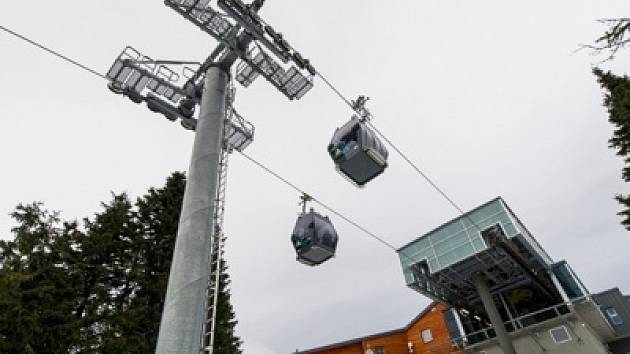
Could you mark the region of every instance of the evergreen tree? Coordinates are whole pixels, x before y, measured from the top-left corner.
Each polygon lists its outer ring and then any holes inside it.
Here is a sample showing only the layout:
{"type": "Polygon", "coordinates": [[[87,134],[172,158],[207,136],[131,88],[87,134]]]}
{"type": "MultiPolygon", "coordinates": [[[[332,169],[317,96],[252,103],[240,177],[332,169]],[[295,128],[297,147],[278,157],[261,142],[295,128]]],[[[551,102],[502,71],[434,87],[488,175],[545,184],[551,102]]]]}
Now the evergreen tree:
{"type": "MultiPolygon", "coordinates": [[[[19,225],[12,230],[15,238],[11,241],[0,241],[0,353],[152,353],[155,349],[186,180],[183,173],[174,173],[168,178],[163,188],[152,188],[133,204],[125,194],[113,195],[111,202],[102,204],[103,209],[90,219],[84,219],[81,225],[76,221],[62,223],[57,214],[45,211],[40,203],[18,206],[12,216],[19,225]]],[[[233,333],[236,322],[230,301],[229,278],[224,261],[219,289],[216,352],[228,354],[240,353],[241,340],[233,333]]]]}
{"type": "Polygon", "coordinates": [[[609,55],[605,61],[613,59],[619,50],[626,48],[630,42],[630,38],[627,37],[630,33],[630,18],[610,18],[608,19],[600,19],[599,22],[607,26],[608,28],[603,35],[598,38],[593,45],[586,45],[585,47],[595,52],[596,55],[606,51],[609,55]]]}
{"type": "Polygon", "coordinates": [[[15,237],[13,241],[0,241],[0,339],[0,353],[66,353],[78,339],[79,323],[73,313],[75,302],[75,280],[63,259],[67,244],[61,240],[64,233],[57,214],[42,210],[40,202],[27,205],[19,205],[11,216],[20,224],[11,230],[15,237]]]}
{"type": "MultiPolygon", "coordinates": [[[[613,137],[609,141],[610,147],[617,150],[617,155],[623,157],[626,165],[623,169],[622,177],[626,182],[630,182],[630,79],[626,76],[619,76],[615,75],[610,72],[605,72],[595,67],[594,72],[600,84],[605,91],[604,104],[608,111],[609,115],[609,121],[614,127],[613,137]]],[[[622,224],[630,231],[630,195],[619,195],[615,198],[626,208],[618,214],[623,217],[622,224]]]]}
{"type": "Polygon", "coordinates": [[[102,203],[104,210],[96,214],[93,220],[85,219],[84,224],[86,236],[78,242],[83,258],[80,266],[87,276],[83,284],[84,317],[86,339],[91,339],[90,347],[83,350],[91,349],[95,345],[100,351],[114,353],[125,352],[120,343],[124,338],[125,317],[126,312],[137,290],[137,285],[133,278],[133,274],[138,257],[135,243],[138,238],[138,229],[133,218],[132,205],[126,194],[112,195],[112,200],[109,204],[102,203]]]}
{"type": "MultiPolygon", "coordinates": [[[[219,292],[217,300],[217,307],[216,330],[214,346],[216,353],[221,353],[232,354],[241,353],[240,347],[243,342],[235,334],[235,327],[238,323],[235,318],[233,308],[230,302],[230,280],[227,272],[228,268],[227,263],[223,257],[221,264],[221,272],[219,276],[219,292]]],[[[225,243],[225,237],[223,242],[225,243]]]]}
{"type": "MultiPolygon", "coordinates": [[[[617,150],[617,154],[625,160],[622,177],[626,182],[630,182],[630,80],[627,75],[620,76],[595,68],[593,72],[602,88],[605,90],[604,105],[607,109],[609,114],[609,121],[614,127],[613,137],[609,140],[610,148],[617,150]]],[[[600,22],[608,26],[606,32],[596,40],[594,45],[585,46],[591,49],[597,54],[607,51],[608,57],[603,61],[612,60],[619,51],[627,47],[630,43],[630,18],[625,18],[601,19],[600,22]]],[[[623,217],[622,224],[630,231],[630,196],[617,195],[616,199],[625,208],[617,214],[623,217]]]]}
{"type": "Polygon", "coordinates": [[[122,319],[125,323],[124,340],[134,342],[139,353],[153,352],[156,346],[162,309],[165,299],[165,295],[172,256],[186,181],[184,174],[180,173],[173,173],[167,180],[163,188],[150,188],[147,194],[137,199],[134,218],[138,226],[141,237],[137,239],[133,246],[138,255],[138,259],[133,272],[133,278],[139,289],[122,319]]]}

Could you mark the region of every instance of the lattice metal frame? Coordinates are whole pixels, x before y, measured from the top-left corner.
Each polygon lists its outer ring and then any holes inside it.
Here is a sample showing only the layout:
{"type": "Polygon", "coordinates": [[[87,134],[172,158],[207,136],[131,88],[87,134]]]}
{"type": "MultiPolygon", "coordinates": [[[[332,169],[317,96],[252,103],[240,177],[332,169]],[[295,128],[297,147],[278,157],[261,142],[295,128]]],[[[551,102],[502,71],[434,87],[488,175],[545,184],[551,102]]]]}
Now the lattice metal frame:
{"type": "Polygon", "coordinates": [[[249,86],[260,74],[282,93],[291,100],[302,98],[313,86],[313,78],[316,72],[312,65],[296,51],[270,26],[264,23],[253,9],[239,0],[218,0],[218,6],[228,14],[223,14],[212,7],[210,0],[166,0],[165,4],[221,43],[228,51],[236,54],[243,61],[237,66],[236,80],[245,87],[249,86]],[[243,47],[239,38],[248,38],[247,44],[243,47]]]}
{"type": "MultiPolygon", "coordinates": [[[[183,115],[180,109],[180,105],[184,99],[196,100],[195,96],[197,88],[191,81],[203,79],[204,75],[197,75],[194,70],[186,66],[181,67],[180,73],[166,65],[161,64],[147,56],[141,54],[138,50],[128,46],[120,54],[109,69],[106,76],[111,80],[110,88],[117,93],[123,94],[136,103],[147,102],[148,108],[162,114],[168,119],[172,121],[180,119],[182,126],[186,129],[194,131],[198,120],[192,116],[188,117],[183,115]]],[[[228,105],[225,138],[225,148],[229,151],[235,150],[242,151],[252,143],[255,130],[254,126],[237,112],[232,105],[233,97],[228,105]]],[[[234,96],[233,92],[229,95],[234,96]]]]}
{"type": "MultiPolygon", "coordinates": [[[[434,273],[430,273],[427,268],[423,267],[422,262],[415,264],[412,268],[414,282],[408,286],[415,290],[432,298],[459,308],[466,308],[470,309],[470,305],[479,303],[477,292],[470,279],[474,273],[483,272],[491,283],[491,292],[501,292],[527,284],[545,283],[549,287],[554,286],[543,275],[547,273],[544,265],[538,263],[528,250],[519,246],[524,242],[519,235],[509,240],[505,239],[496,240],[496,244],[470,258],[463,262],[458,263],[434,273]],[[531,269],[538,275],[533,275],[531,269]],[[523,266],[525,262],[527,266],[523,266]],[[517,252],[508,251],[513,250],[517,252]]],[[[541,287],[540,291],[547,291],[541,287]]]]}
{"type": "Polygon", "coordinates": [[[188,67],[183,67],[181,74],[165,65],[159,65],[151,58],[142,54],[132,47],[128,46],[122,52],[114,62],[105,76],[118,88],[128,94],[140,96],[145,99],[149,91],[155,96],[176,106],[187,94],[180,84],[183,78],[195,72],[196,71],[188,67]]]}
{"type": "Polygon", "coordinates": [[[165,0],[165,4],[177,12],[205,32],[209,34],[222,43],[230,47],[236,45],[236,34],[232,30],[236,27],[233,23],[227,19],[225,15],[213,9],[210,5],[210,0],[165,0]]]}

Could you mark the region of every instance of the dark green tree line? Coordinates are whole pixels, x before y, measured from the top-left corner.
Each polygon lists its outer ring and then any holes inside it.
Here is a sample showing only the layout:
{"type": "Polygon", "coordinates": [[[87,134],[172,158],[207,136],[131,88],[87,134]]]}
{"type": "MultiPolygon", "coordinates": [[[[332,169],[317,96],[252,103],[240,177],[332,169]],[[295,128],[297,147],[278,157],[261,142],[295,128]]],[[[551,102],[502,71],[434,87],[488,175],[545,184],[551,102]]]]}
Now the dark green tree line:
{"type": "MultiPolygon", "coordinates": [[[[12,240],[0,242],[0,353],[153,353],[155,348],[173,248],[186,181],[182,173],[173,173],[162,188],[151,188],[133,203],[126,194],[114,194],[110,202],[102,204],[103,209],[91,218],[80,221],[61,221],[58,213],[46,211],[41,203],[19,205],[12,214],[17,226],[12,229],[12,240]]],[[[223,263],[218,306],[217,344],[220,353],[240,353],[240,339],[233,333],[236,322],[231,304],[227,266],[223,263]]]]}
{"type": "MultiPolygon", "coordinates": [[[[630,78],[626,75],[618,75],[594,67],[593,72],[604,91],[604,106],[608,109],[609,121],[614,127],[613,135],[609,141],[610,148],[615,149],[618,156],[623,157],[625,164],[622,173],[622,177],[626,182],[630,182],[630,78]]],[[[616,54],[630,43],[630,19],[626,18],[600,20],[608,25],[608,29],[601,37],[597,39],[595,45],[589,47],[593,49],[598,53],[606,52],[608,56],[606,60],[612,60],[616,54]]],[[[622,218],[622,224],[630,231],[630,195],[616,195],[617,201],[623,206],[619,214],[622,218]]]]}

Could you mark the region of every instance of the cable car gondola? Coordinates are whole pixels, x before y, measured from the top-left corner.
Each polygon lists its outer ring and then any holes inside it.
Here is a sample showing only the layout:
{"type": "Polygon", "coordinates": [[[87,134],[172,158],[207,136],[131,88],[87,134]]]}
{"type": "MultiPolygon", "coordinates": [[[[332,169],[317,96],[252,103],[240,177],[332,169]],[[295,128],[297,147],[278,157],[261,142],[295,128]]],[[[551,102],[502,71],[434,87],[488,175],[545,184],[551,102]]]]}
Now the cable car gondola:
{"type": "Polygon", "coordinates": [[[336,166],[337,170],[346,176],[359,187],[364,185],[382,173],[388,165],[387,160],[388,156],[388,152],[384,145],[373,131],[367,127],[366,123],[357,116],[353,115],[349,122],[336,130],[327,149],[336,166]]]}
{"type": "Polygon", "coordinates": [[[302,212],[298,218],[291,237],[292,243],[297,255],[297,260],[302,263],[311,266],[320,265],[335,255],[338,240],[338,236],[329,218],[321,215],[311,208],[307,214],[306,209],[306,202],[311,199],[307,196],[302,197],[303,208],[302,212]]]}

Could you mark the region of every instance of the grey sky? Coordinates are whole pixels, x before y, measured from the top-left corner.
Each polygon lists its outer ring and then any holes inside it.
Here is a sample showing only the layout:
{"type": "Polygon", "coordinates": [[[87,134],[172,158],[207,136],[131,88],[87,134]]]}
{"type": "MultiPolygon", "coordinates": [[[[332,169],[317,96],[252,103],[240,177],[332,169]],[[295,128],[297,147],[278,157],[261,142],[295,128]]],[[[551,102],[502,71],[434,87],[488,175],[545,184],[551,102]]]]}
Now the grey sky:
{"type": "MultiPolygon", "coordinates": [[[[620,178],[622,162],[606,145],[612,131],[601,103],[601,92],[589,70],[597,60],[585,52],[573,53],[579,44],[594,40],[604,29],[594,19],[628,15],[630,4],[623,0],[485,1],[268,0],[261,14],[348,96],[368,94],[376,125],[415,160],[466,210],[501,194],[555,260],[567,259],[592,292],[616,286],[629,293],[630,236],[619,224],[614,194],[630,191],[620,178]]],[[[171,171],[187,169],[193,135],[165,119],[108,92],[103,81],[0,32],[3,126],[1,130],[0,219],[1,238],[9,238],[12,223],[7,215],[17,203],[40,200],[70,219],[93,214],[112,191],[126,191],[135,198],[151,185],[160,185],[171,171]]],[[[331,215],[341,238],[336,258],[321,267],[309,268],[297,263],[288,238],[298,212],[298,195],[236,154],[230,161],[226,223],[228,234],[227,255],[231,268],[233,299],[247,354],[284,353],[404,325],[430,301],[405,287],[395,253],[331,215]]],[[[455,216],[456,212],[396,155],[391,156],[389,169],[364,189],[358,190],[337,174],[324,150],[333,131],[350,117],[349,111],[321,82],[299,102],[289,102],[261,78],[247,90],[238,86],[236,109],[257,126],[257,136],[248,153],[395,245],[401,245],[455,216]]],[[[104,72],[125,45],[132,45],[149,56],[162,59],[202,60],[216,42],[158,1],[70,0],[58,2],[5,1],[0,7],[0,23],[104,72]]],[[[629,50],[604,67],[627,73],[629,50]]]]}

